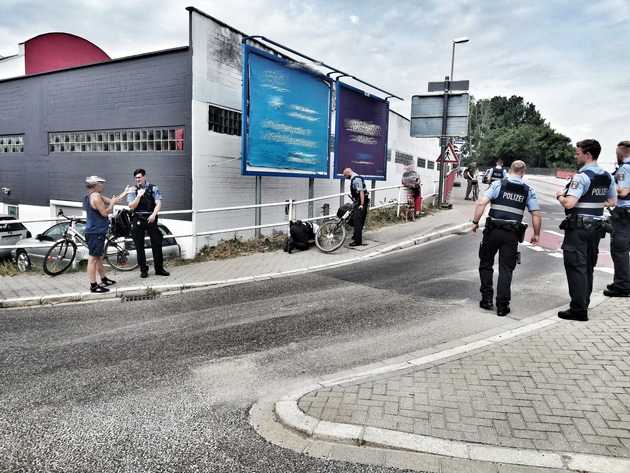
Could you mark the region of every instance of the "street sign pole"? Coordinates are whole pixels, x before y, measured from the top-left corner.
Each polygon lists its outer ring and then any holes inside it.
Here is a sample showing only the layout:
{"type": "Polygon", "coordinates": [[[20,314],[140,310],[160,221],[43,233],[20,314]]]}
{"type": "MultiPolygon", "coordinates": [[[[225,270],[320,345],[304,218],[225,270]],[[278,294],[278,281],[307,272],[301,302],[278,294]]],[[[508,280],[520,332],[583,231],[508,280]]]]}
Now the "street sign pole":
{"type": "Polygon", "coordinates": [[[449,76],[446,76],[444,83],[443,107],[442,126],[442,131],[440,140],[441,146],[441,159],[439,177],[438,200],[438,208],[441,208],[444,201],[443,197],[444,189],[445,165],[445,160],[447,144],[447,130],[448,110],[448,106],[450,83],[449,76]]]}

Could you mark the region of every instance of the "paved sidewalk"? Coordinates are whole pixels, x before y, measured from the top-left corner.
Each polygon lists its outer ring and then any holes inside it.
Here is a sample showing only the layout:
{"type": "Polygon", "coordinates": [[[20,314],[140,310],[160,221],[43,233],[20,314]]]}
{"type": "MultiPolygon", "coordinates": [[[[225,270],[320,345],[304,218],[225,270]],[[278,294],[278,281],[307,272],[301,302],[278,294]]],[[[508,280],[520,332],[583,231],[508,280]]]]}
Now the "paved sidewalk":
{"type": "MultiPolygon", "coordinates": [[[[549,320],[549,326],[510,341],[490,344],[472,352],[421,366],[391,372],[310,392],[299,399],[298,406],[307,415],[324,421],[385,429],[395,439],[398,432],[497,447],[513,447],[523,454],[525,448],[540,455],[546,451],[561,452],[565,460],[573,454],[583,459],[585,454],[617,458],[616,462],[630,457],[630,305],[616,300],[608,300],[591,311],[591,320],[586,323],[560,321],[557,317],[549,320]]],[[[630,471],[630,463],[602,469],[601,464],[606,458],[594,457],[598,467],[584,468],[585,471],[630,471]]]]}
{"type": "MultiPolygon", "coordinates": [[[[414,222],[402,223],[365,233],[365,242],[369,245],[355,249],[345,246],[330,254],[321,253],[316,247],[304,252],[295,251],[290,255],[282,251],[254,254],[235,258],[170,267],[171,277],[154,276],[151,268],[148,279],[139,279],[139,271],[127,272],[111,272],[113,279],[117,280],[116,292],[108,295],[122,295],[126,290],[145,291],[149,289],[158,289],[166,285],[171,286],[189,287],[228,283],[241,278],[264,277],[270,275],[276,276],[293,271],[297,272],[318,269],[325,265],[343,264],[357,258],[365,258],[374,256],[400,243],[414,244],[413,240],[422,236],[443,231],[470,221],[473,203],[464,201],[458,193],[455,197],[455,205],[453,209],[438,212],[419,219],[414,222]]],[[[87,288],[85,272],[75,272],[52,277],[39,273],[27,273],[11,277],[0,277],[0,306],[35,305],[42,303],[64,302],[59,296],[68,295],[70,300],[84,300],[95,296],[85,292],[87,288]]]]}

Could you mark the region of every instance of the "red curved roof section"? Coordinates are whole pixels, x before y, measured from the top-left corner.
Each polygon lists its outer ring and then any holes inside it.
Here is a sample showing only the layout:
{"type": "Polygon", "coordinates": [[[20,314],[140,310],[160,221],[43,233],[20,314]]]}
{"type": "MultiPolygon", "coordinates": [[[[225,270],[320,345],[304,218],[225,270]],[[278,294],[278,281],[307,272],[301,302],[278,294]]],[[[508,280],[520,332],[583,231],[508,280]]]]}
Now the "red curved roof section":
{"type": "Polygon", "coordinates": [[[104,51],[92,43],[80,37],[66,33],[47,33],[32,38],[25,42],[25,71],[27,75],[40,73],[106,61],[111,59],[104,51]]]}

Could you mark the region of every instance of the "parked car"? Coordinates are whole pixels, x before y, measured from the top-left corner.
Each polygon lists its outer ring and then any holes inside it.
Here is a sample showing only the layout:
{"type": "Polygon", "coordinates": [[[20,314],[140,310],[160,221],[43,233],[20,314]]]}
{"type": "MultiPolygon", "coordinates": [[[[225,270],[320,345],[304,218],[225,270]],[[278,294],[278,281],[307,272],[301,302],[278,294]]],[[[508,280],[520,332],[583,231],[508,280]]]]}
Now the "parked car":
{"type": "MultiPolygon", "coordinates": [[[[26,229],[22,223],[2,223],[5,221],[15,220],[16,217],[4,214],[0,214],[0,246],[11,245],[15,245],[19,240],[31,237],[31,233],[26,229]]],[[[0,249],[0,257],[4,258],[11,255],[11,249],[0,249]]]]}
{"type": "MultiPolygon", "coordinates": [[[[69,222],[62,222],[54,225],[34,238],[29,234],[27,238],[24,238],[14,243],[17,246],[23,246],[44,244],[45,246],[37,248],[18,248],[11,250],[11,255],[19,271],[24,272],[30,270],[33,265],[41,266],[46,255],[50,247],[57,241],[62,238],[68,227],[69,222]]],[[[158,225],[163,235],[163,254],[165,258],[181,256],[181,249],[175,238],[169,237],[172,233],[165,225],[159,224],[158,225]]],[[[76,262],[87,261],[88,255],[88,251],[87,247],[80,245],[77,249],[76,262]]],[[[136,254],[134,242],[129,241],[126,246],[129,250],[129,264],[136,264],[136,254]]],[[[75,225],[75,230],[82,235],[84,235],[85,227],[85,221],[80,220],[75,225]]],[[[152,252],[149,240],[145,240],[145,252],[148,261],[152,260],[152,252]]]]}

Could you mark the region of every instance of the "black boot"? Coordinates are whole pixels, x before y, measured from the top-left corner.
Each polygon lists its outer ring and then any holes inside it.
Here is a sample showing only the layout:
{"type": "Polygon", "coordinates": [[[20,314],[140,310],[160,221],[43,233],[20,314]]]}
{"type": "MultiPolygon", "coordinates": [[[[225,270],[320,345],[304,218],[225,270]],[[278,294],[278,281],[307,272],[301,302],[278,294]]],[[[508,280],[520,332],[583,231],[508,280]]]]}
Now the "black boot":
{"type": "Polygon", "coordinates": [[[604,295],[608,297],[630,297],[630,292],[620,291],[617,287],[613,285],[609,285],[603,292],[604,295]]]}
{"type": "Polygon", "coordinates": [[[497,304],[497,316],[503,317],[504,316],[505,316],[511,312],[509,305],[501,305],[497,304]]]}
{"type": "Polygon", "coordinates": [[[566,320],[583,321],[588,321],[588,310],[579,310],[581,311],[569,309],[567,310],[558,312],[558,317],[566,320]]]}
{"type": "Polygon", "coordinates": [[[481,300],[479,304],[480,308],[487,310],[494,310],[494,306],[492,300],[493,299],[485,299],[485,298],[481,300]]]}

